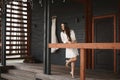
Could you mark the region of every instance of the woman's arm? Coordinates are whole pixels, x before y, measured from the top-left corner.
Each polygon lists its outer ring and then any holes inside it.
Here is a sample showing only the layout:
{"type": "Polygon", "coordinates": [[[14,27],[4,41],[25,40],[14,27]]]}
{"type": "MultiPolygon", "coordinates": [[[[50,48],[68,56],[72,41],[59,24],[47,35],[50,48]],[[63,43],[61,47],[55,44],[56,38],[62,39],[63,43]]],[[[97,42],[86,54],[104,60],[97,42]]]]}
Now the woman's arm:
{"type": "Polygon", "coordinates": [[[60,37],[61,35],[61,39],[63,43],[67,43],[68,42],[65,38],[63,32],[61,32],[60,37]]]}
{"type": "Polygon", "coordinates": [[[77,43],[75,33],[72,29],[71,31],[71,35],[72,43],[77,43]]]}

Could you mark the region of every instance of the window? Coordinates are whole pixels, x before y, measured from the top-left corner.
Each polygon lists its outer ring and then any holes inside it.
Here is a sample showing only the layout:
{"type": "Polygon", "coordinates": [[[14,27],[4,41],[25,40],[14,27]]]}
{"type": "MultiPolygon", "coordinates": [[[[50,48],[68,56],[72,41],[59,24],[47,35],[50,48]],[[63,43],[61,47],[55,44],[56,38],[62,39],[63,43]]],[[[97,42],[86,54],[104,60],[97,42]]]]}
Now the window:
{"type": "Polygon", "coordinates": [[[5,57],[9,59],[10,57],[11,59],[16,58],[24,58],[25,56],[28,52],[28,30],[27,15],[28,15],[27,10],[27,0],[21,0],[17,1],[13,1],[8,3],[6,7],[7,7],[6,12],[6,54],[9,55],[5,57]]]}

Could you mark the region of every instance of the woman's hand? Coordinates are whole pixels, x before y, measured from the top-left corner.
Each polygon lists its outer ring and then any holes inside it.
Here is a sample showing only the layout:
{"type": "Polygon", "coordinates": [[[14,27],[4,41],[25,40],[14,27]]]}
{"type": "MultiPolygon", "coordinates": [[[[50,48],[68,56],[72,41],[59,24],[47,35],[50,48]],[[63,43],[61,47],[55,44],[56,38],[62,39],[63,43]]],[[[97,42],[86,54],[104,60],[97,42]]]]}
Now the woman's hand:
{"type": "Polygon", "coordinates": [[[75,41],[71,42],[73,43],[77,43],[76,39],[75,41]]]}
{"type": "Polygon", "coordinates": [[[75,41],[70,42],[72,43],[77,43],[76,39],[75,41]]]}
{"type": "Polygon", "coordinates": [[[70,43],[69,44],[73,42],[69,41],[66,43],[70,43]]]}
{"type": "Polygon", "coordinates": [[[77,43],[76,39],[75,41],[70,42],[72,41],[65,42],[68,44],[73,43],[77,43]]]}

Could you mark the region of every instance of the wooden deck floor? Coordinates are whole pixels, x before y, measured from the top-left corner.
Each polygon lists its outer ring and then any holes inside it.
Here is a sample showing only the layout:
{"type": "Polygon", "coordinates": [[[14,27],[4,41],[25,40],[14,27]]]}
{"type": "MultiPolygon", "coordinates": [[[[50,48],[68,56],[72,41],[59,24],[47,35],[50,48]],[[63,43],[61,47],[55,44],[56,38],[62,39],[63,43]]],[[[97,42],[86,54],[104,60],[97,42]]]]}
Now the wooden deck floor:
{"type": "MultiPolygon", "coordinates": [[[[72,79],[70,73],[69,75],[70,69],[66,68],[65,66],[53,65],[52,65],[51,69],[52,67],[51,75],[45,75],[43,72],[43,64],[36,64],[22,63],[17,63],[15,64],[8,64],[10,65],[14,65],[16,68],[28,71],[31,71],[36,73],[36,78],[38,78],[38,80],[80,80],[79,71],[81,71],[77,68],[76,67],[75,74],[75,79],[72,79]]],[[[96,70],[92,71],[94,70],[86,70],[86,80],[120,80],[120,74],[115,73],[108,71],[96,70]]]]}

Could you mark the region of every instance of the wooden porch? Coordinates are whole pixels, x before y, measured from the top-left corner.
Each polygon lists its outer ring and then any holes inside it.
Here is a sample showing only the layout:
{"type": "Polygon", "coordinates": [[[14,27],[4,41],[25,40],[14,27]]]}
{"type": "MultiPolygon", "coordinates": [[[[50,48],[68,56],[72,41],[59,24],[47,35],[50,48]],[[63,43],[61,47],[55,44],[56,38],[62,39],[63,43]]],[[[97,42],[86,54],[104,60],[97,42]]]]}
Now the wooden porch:
{"type": "MultiPolygon", "coordinates": [[[[114,16],[114,38],[113,43],[94,43],[94,19],[100,18],[102,17],[94,17],[92,9],[92,1],[90,0],[85,0],[85,4],[84,2],[85,7],[84,9],[85,11],[86,27],[85,31],[86,35],[86,43],[72,44],[53,44],[49,45],[49,48],[57,48],[55,47],[64,48],[68,48],[66,47],[73,48],[79,48],[80,50],[80,68],[76,69],[76,76],[75,80],[120,80],[120,78],[118,74],[116,72],[117,70],[116,57],[117,59],[116,50],[119,49],[120,49],[120,43],[117,43],[116,44],[117,38],[117,36],[115,36],[120,34],[120,31],[116,35],[116,16],[114,16]],[[90,49],[92,52],[92,69],[94,69],[94,49],[111,49],[115,52],[113,53],[114,55],[114,70],[113,72],[98,70],[87,70],[85,69],[86,55],[85,53],[86,49],[90,49]],[[114,71],[115,73],[113,73],[114,71]]],[[[22,59],[26,58],[26,54],[27,56],[31,55],[30,48],[31,45],[30,36],[31,31],[30,28],[32,24],[31,23],[31,8],[29,3],[25,2],[25,3],[29,5],[26,7],[25,5],[24,7],[20,6],[20,8],[26,8],[28,7],[28,11],[25,11],[30,14],[24,15],[29,18],[25,19],[23,19],[27,21],[27,23],[22,22],[6,21],[7,17],[8,19],[9,17],[5,15],[9,13],[9,12],[4,14],[4,13],[1,14],[2,18],[1,23],[3,36],[1,42],[0,47],[2,47],[2,51],[4,51],[0,54],[2,55],[1,60],[2,65],[5,66],[6,66],[6,60],[10,58],[5,58],[7,57],[6,56],[16,55],[20,55],[20,57],[16,58],[11,58],[12,59],[22,59]],[[17,31],[15,26],[10,25],[6,25],[7,22],[14,24],[12,23],[22,24],[16,28],[20,28],[20,31],[17,31]],[[12,32],[16,33],[21,32],[20,35],[15,35],[11,34],[12,32]],[[11,32],[10,35],[6,35],[6,32],[11,32]],[[8,27],[13,27],[10,30],[10,31],[5,29],[10,28],[8,27]],[[6,44],[6,40],[10,42],[10,44],[6,44]],[[15,54],[11,54],[12,52],[12,50],[16,52],[15,54]],[[20,27],[24,25],[23,24],[27,25],[27,27],[20,27]],[[6,46],[8,46],[11,48],[7,49],[6,50],[6,46]],[[12,37],[16,37],[16,39],[17,40],[12,39],[12,37]],[[12,46],[16,46],[15,50],[14,48],[13,50],[12,46]],[[13,45],[13,41],[17,43],[13,45]],[[8,37],[11,39],[6,39],[6,37],[8,37]],[[6,52],[6,51],[9,51],[7,55],[6,52]],[[25,35],[24,34],[24,33],[28,35],[27,36],[25,35]],[[23,30],[27,30],[28,31],[23,31],[23,30]],[[20,39],[18,38],[17,37],[20,37],[20,39]],[[11,30],[13,28],[15,29],[11,30]],[[20,48],[17,47],[21,46],[20,47],[20,48]],[[27,40],[24,39],[26,38],[27,40]]],[[[45,64],[23,64],[25,63],[19,64],[8,64],[16,67],[14,68],[21,71],[21,74],[19,75],[23,75],[24,72],[25,76],[27,73],[25,74],[24,71],[28,71],[32,72],[34,77],[31,80],[40,79],[45,80],[71,80],[71,76],[69,74],[69,69],[67,69],[63,66],[51,65],[50,60],[50,54],[48,51],[49,36],[49,16],[49,0],[45,0],[44,11],[45,11],[44,16],[45,21],[44,26],[46,30],[44,31],[44,35],[47,36],[43,39],[45,40],[44,45],[45,43],[44,52],[45,64]],[[43,70],[45,70],[46,74],[44,74],[43,70]],[[50,73],[53,75],[45,75],[48,74],[50,73]],[[50,72],[50,69],[52,69],[52,72],[50,72]]],[[[6,74],[2,74],[2,78],[3,77],[8,79],[12,77],[12,79],[10,80],[30,80],[28,76],[25,78],[20,78],[20,79],[14,75],[13,76],[13,72],[7,71],[10,73],[6,74]]],[[[6,4],[1,5],[4,6],[3,11],[4,11],[7,9],[11,9],[11,11],[15,9],[9,8],[11,7],[6,7],[6,4]]],[[[22,17],[21,11],[22,10],[18,9],[19,12],[21,12],[17,14],[20,15],[20,18],[17,18],[13,17],[16,19],[20,19],[20,21],[22,21],[21,17],[22,17]]],[[[118,15],[119,20],[117,21],[120,22],[120,15],[118,15]]],[[[118,41],[120,42],[120,36],[118,36],[118,41]]],[[[9,4],[12,6],[17,5],[15,4],[9,4]]],[[[17,1],[19,2],[19,5],[21,5],[21,1],[17,1]]],[[[118,23],[119,27],[117,28],[120,30],[120,26],[118,23]]],[[[3,0],[4,2],[2,3],[5,3],[5,0],[3,0]]],[[[91,65],[87,66],[90,67],[91,67],[91,65]]],[[[90,55],[88,55],[88,59],[90,55]]],[[[120,13],[120,9],[119,12],[117,13],[120,13]]],[[[13,14],[12,11],[11,14],[13,14]]],[[[36,1],[38,0],[34,0],[36,1]]]]}
{"type": "MultiPolygon", "coordinates": [[[[68,73],[71,71],[64,66],[54,65],[51,66],[51,75],[47,75],[43,73],[44,64],[43,66],[43,64],[39,64],[23,63],[15,63],[13,64],[9,64],[7,65],[11,65],[15,67],[15,69],[13,69],[9,70],[7,74],[2,74],[1,76],[4,78],[8,79],[8,80],[12,78],[12,80],[15,78],[17,78],[17,79],[18,80],[24,79],[26,80],[27,79],[28,80],[29,80],[29,79],[30,78],[28,77],[25,79],[24,77],[23,75],[25,74],[25,75],[29,76],[30,74],[30,77],[33,76],[34,76],[35,79],[33,79],[31,78],[30,80],[75,80],[80,80],[79,73],[80,69],[79,71],[79,68],[76,68],[75,73],[75,79],[72,79],[70,74],[68,73]],[[21,77],[20,79],[16,77],[18,76],[17,74],[19,74],[19,76],[19,77],[22,76],[22,79],[21,77]],[[16,73],[18,72],[22,72],[20,73],[16,73]],[[25,73],[27,72],[28,74],[25,73]]],[[[112,71],[94,70],[86,70],[86,80],[120,80],[120,78],[119,74],[111,72],[112,71]]]]}
{"type": "Polygon", "coordinates": [[[83,43],[69,44],[60,44],[62,43],[56,44],[49,44],[49,48],[76,48],[80,49],[80,80],[86,80],[85,76],[86,78],[86,70],[85,66],[86,60],[86,54],[85,50],[88,49],[92,49],[92,53],[93,51],[92,55],[93,59],[92,60],[92,69],[94,69],[94,50],[97,49],[110,49],[114,50],[115,54],[114,52],[114,66],[113,64],[114,68],[114,69],[115,74],[117,69],[116,64],[117,63],[116,60],[117,56],[116,55],[116,50],[119,50],[120,48],[120,43],[115,43],[117,42],[113,43],[83,43]]]}

